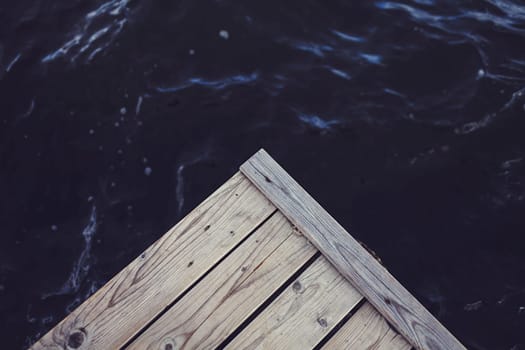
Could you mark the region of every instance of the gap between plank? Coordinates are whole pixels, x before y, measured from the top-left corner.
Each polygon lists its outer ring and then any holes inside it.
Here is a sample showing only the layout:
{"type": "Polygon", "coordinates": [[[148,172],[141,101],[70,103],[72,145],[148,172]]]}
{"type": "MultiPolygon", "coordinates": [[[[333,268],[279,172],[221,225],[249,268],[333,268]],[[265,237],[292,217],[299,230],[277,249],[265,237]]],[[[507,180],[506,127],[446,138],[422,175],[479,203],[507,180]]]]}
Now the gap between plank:
{"type": "Polygon", "coordinates": [[[244,321],[224,340],[217,346],[216,350],[222,350],[232,342],[250,323],[254,320],[280,295],[307,269],[321,256],[321,253],[318,251],[307,261],[293,274],[273,293],[244,321]]]}
{"type": "Polygon", "coordinates": [[[276,209],[271,213],[262,221],[239,242],[229,251],[225,254],[214,264],[200,277],[194,282],[183,292],[152,319],[146,324],[132,337],[119,349],[124,350],[142,335],[153,324],[158,320],[171,308],[183,298],[199,283],[207,276],[220,264],[229,256],[251,236],[261,227],[272,217],[276,214],[278,210],[276,209]]]}
{"type": "Polygon", "coordinates": [[[356,306],[349,311],[347,315],[345,315],[341,321],[337,323],[337,325],[322,339],[320,341],[312,350],[319,350],[332,338],[334,334],[338,332],[347,321],[368,301],[363,297],[356,306]]]}

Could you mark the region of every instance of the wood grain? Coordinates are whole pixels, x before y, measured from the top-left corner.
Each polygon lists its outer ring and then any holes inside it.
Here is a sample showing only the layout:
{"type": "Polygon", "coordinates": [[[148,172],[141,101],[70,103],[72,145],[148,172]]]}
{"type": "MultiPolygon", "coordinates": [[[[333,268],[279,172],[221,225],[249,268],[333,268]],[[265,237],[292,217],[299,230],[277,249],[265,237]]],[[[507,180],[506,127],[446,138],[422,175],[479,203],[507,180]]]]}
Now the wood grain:
{"type": "Polygon", "coordinates": [[[376,311],[372,305],[367,302],[360,307],[356,312],[337,332],[323,347],[323,349],[351,350],[360,349],[389,350],[410,350],[411,346],[403,337],[391,328],[383,317],[376,311]]]}
{"type": "Polygon", "coordinates": [[[155,349],[214,349],[229,335],[304,264],[318,251],[302,236],[295,232],[287,219],[280,213],[276,213],[222,262],[137,339],[128,349],[132,350],[155,349]]]}
{"type": "Polygon", "coordinates": [[[431,314],[333,218],[294,180],[262,149],[241,166],[241,172],[247,176],[293,224],[297,226],[305,235],[338,270],[349,281],[360,291],[363,295],[416,349],[437,350],[464,350],[464,346],[431,314]]]}
{"type": "Polygon", "coordinates": [[[225,349],[248,349],[296,350],[311,349],[323,339],[338,322],[362,300],[362,296],[352,287],[324,257],[320,256],[317,260],[302,273],[294,283],[290,286],[239,334],[225,349]]]}
{"type": "Polygon", "coordinates": [[[138,257],[35,344],[31,349],[117,349],[122,346],[144,326],[213,266],[220,259],[275,211],[275,207],[241,174],[237,173],[228,181],[142,254],[138,257]]]}

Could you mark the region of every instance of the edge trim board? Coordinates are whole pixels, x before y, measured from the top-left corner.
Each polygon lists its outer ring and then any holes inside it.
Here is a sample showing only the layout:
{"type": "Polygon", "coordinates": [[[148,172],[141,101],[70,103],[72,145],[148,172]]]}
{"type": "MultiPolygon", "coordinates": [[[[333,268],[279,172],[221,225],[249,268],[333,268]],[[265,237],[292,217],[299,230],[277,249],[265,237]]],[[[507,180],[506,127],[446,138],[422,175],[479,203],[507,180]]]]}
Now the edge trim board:
{"type": "Polygon", "coordinates": [[[316,201],[262,148],[241,166],[240,170],[317,248],[334,266],[393,326],[413,346],[419,350],[467,350],[414,296],[413,296],[373,257],[316,201]]]}

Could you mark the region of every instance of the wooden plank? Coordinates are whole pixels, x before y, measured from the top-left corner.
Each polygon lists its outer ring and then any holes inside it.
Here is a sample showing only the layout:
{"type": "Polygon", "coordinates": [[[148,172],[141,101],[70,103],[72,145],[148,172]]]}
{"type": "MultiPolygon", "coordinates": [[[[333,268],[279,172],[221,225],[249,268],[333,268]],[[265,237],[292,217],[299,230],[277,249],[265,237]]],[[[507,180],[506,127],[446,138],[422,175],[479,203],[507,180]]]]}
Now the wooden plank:
{"type": "Polygon", "coordinates": [[[325,258],[321,256],[299,276],[297,280],[290,286],[256,318],[228,345],[225,349],[269,349],[276,350],[311,349],[323,339],[344,317],[351,310],[362,300],[362,296],[338,272],[325,258]]]}
{"type": "Polygon", "coordinates": [[[294,180],[263,150],[262,149],[241,166],[241,171],[261,190],[288,219],[302,231],[305,235],[321,252],[362,294],[416,349],[449,350],[465,349],[463,345],[381,265],[332,217],[294,180]]]}
{"type": "Polygon", "coordinates": [[[411,346],[402,336],[391,328],[383,317],[367,302],[359,308],[359,309],[336,333],[322,348],[327,350],[332,349],[344,350],[363,349],[388,350],[410,350],[411,346]]]}
{"type": "Polygon", "coordinates": [[[158,320],[127,349],[131,350],[155,349],[214,349],[246,319],[305,263],[318,251],[303,236],[294,231],[290,223],[279,211],[262,226],[208,275],[193,288],[165,314],[158,320]]]}
{"type": "Polygon", "coordinates": [[[213,266],[220,259],[275,211],[275,207],[241,174],[237,173],[228,181],[166,234],[151,246],[35,344],[31,349],[116,349],[122,346],[144,326],[213,266]]]}

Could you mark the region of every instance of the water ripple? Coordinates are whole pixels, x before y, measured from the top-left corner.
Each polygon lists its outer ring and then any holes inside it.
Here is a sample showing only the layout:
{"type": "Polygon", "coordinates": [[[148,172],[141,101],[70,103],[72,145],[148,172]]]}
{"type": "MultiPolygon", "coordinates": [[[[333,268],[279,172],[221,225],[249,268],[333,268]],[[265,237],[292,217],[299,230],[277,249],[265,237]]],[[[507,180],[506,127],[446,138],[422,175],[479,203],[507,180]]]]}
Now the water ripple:
{"type": "Polygon", "coordinates": [[[216,90],[222,90],[226,88],[231,86],[247,84],[251,83],[255,81],[259,78],[259,74],[256,72],[246,75],[238,74],[240,75],[235,75],[216,80],[210,80],[205,78],[197,77],[189,78],[184,82],[180,84],[174,86],[160,87],[155,88],[156,91],[162,93],[170,93],[175,92],[189,88],[193,86],[200,86],[216,90]]]}
{"type": "Polygon", "coordinates": [[[61,288],[57,291],[42,295],[42,299],[46,299],[51,296],[70,294],[78,293],[82,282],[88,273],[90,266],[92,239],[97,229],[97,216],[96,207],[93,205],[87,225],[83,228],[82,234],[84,241],[84,247],[78,259],[75,263],[68,279],[61,288]]]}
{"type": "Polygon", "coordinates": [[[128,20],[126,17],[130,0],[110,0],[100,6],[96,9],[86,14],[81,22],[80,29],[74,32],[71,38],[66,41],[62,46],[46,55],[41,60],[42,63],[48,63],[63,57],[68,57],[70,62],[74,62],[85,53],[86,57],[86,63],[92,61],[96,55],[109,47],[121,32],[128,20]]]}
{"type": "Polygon", "coordinates": [[[366,41],[366,39],[362,37],[349,34],[336,30],[332,30],[332,33],[336,35],[338,37],[346,41],[357,43],[362,43],[366,41]]]}
{"type": "Polygon", "coordinates": [[[7,72],[11,71],[11,70],[13,67],[18,61],[21,57],[21,53],[20,53],[16,55],[7,66],[5,70],[7,72]]]}
{"type": "Polygon", "coordinates": [[[305,125],[311,128],[324,132],[332,131],[332,128],[337,125],[341,124],[341,121],[335,119],[327,120],[329,119],[324,119],[319,116],[315,114],[309,114],[296,111],[298,119],[305,125]]]}
{"type": "Polygon", "coordinates": [[[346,72],[342,70],[327,66],[327,69],[332,73],[337,76],[347,80],[349,80],[351,79],[351,75],[346,72]]]}
{"type": "Polygon", "coordinates": [[[382,63],[382,58],[380,55],[367,53],[360,53],[359,56],[368,62],[372,64],[379,65],[382,63]]]}
{"type": "MultiPolygon", "coordinates": [[[[525,11],[523,7],[506,1],[497,0],[487,1],[498,8],[504,15],[495,14],[486,10],[482,11],[471,8],[464,8],[456,5],[454,14],[441,14],[437,12],[440,7],[431,7],[426,10],[400,2],[388,1],[379,1],[375,2],[375,6],[382,10],[398,10],[406,12],[412,19],[418,22],[423,26],[431,26],[442,31],[450,33],[458,34],[466,37],[469,33],[462,28],[466,27],[458,24],[469,20],[477,22],[487,22],[511,32],[525,35],[525,30],[521,29],[520,26],[525,18],[525,11]]],[[[418,0],[417,3],[422,3],[418,0]]]]}
{"type": "Polygon", "coordinates": [[[312,42],[293,41],[292,44],[293,47],[299,50],[311,53],[319,57],[324,57],[325,53],[334,51],[334,48],[332,46],[325,44],[321,44],[313,42],[312,42]]]}
{"type": "Polygon", "coordinates": [[[176,171],[176,187],[175,192],[177,204],[177,213],[179,217],[182,215],[183,210],[185,201],[184,192],[184,174],[185,170],[190,167],[203,161],[209,158],[209,148],[207,148],[203,151],[199,152],[192,152],[184,155],[184,159],[180,161],[176,171]]]}

